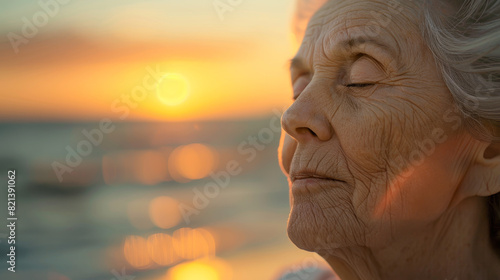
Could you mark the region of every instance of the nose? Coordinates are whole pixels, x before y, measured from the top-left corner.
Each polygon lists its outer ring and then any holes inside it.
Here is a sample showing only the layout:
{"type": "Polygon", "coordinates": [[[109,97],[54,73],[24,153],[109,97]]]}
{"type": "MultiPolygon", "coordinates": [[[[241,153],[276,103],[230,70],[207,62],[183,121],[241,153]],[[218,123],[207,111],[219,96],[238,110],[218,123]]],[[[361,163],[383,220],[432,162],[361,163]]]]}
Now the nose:
{"type": "Polygon", "coordinates": [[[333,128],[324,111],[324,104],[319,96],[307,95],[306,94],[305,90],[297,99],[283,114],[281,122],[284,130],[299,143],[303,143],[314,140],[327,141],[332,138],[333,132],[333,128]]]}

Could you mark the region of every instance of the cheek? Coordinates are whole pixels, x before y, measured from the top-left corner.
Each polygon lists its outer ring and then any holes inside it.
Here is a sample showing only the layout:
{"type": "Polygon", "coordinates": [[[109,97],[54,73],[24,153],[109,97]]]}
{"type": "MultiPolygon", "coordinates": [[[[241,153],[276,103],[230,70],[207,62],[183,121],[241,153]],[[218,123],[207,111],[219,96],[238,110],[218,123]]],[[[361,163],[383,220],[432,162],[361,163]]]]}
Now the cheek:
{"type": "MultiPolygon", "coordinates": [[[[363,103],[359,110],[352,110],[349,114],[339,111],[338,117],[347,116],[337,122],[337,131],[354,180],[353,203],[357,215],[371,229],[372,237],[389,236],[397,232],[402,233],[426,224],[440,216],[447,208],[458,184],[457,171],[452,167],[457,163],[458,145],[452,141],[443,142],[433,136],[433,131],[438,128],[445,131],[450,124],[445,123],[439,111],[445,112],[445,105],[429,102],[420,104],[413,100],[407,100],[400,98],[391,98],[382,103],[374,101],[363,103]]],[[[449,138],[451,134],[444,132],[443,138],[449,138]]]]}
{"type": "Polygon", "coordinates": [[[392,179],[385,194],[379,201],[374,211],[374,217],[382,216],[384,212],[391,212],[393,217],[397,217],[402,220],[406,220],[416,222],[427,222],[435,219],[441,215],[448,207],[459,186],[467,168],[467,164],[460,164],[467,160],[461,150],[461,140],[456,137],[452,137],[442,144],[436,144],[434,149],[425,151],[424,149],[414,151],[419,153],[422,160],[416,161],[409,161],[405,169],[392,179]],[[386,209],[390,207],[394,209],[386,209]]]}
{"type": "Polygon", "coordinates": [[[288,175],[290,170],[291,163],[298,143],[285,132],[282,130],[279,149],[278,148],[278,153],[279,161],[282,172],[286,175],[288,175]]]}
{"type": "Polygon", "coordinates": [[[456,176],[457,172],[449,167],[453,166],[453,157],[447,152],[444,146],[436,150],[435,154],[425,158],[422,163],[409,166],[403,171],[383,185],[371,186],[383,191],[374,191],[369,201],[374,202],[368,209],[368,215],[364,217],[371,230],[366,239],[368,243],[383,247],[391,242],[393,238],[409,235],[426,227],[443,215],[447,210],[454,195],[460,179],[456,176]]]}

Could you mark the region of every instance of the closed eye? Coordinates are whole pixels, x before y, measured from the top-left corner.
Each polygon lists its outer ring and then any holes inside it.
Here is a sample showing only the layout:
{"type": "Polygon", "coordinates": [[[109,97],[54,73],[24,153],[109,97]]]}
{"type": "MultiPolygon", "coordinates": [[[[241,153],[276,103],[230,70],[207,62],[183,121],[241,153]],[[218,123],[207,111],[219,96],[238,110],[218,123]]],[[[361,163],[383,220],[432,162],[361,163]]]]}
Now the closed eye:
{"type": "Polygon", "coordinates": [[[371,83],[353,83],[345,85],[347,87],[356,87],[360,88],[365,87],[372,86],[375,84],[371,83]]]}

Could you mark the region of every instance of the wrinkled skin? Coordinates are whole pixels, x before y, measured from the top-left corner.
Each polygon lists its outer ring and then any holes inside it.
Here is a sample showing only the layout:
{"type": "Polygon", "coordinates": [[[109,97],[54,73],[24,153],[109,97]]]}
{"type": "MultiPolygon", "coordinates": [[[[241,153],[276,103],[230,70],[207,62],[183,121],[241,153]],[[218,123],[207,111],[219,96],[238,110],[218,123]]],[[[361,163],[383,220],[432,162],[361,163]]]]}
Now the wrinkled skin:
{"type": "Polygon", "coordinates": [[[291,74],[295,101],[282,116],[283,133],[280,148],[280,162],[284,173],[289,177],[291,209],[288,225],[288,236],[299,248],[320,253],[343,279],[454,279],[495,279],[499,277],[500,263],[488,242],[485,197],[500,192],[500,157],[494,144],[477,140],[464,128],[462,118],[419,31],[419,7],[411,2],[398,3],[393,1],[350,1],[334,0],[322,7],[310,21],[302,44],[292,63],[291,74]],[[301,179],[311,174],[327,178],[300,184],[294,180],[294,173],[301,179]],[[456,255],[450,262],[450,255],[456,255]]]}

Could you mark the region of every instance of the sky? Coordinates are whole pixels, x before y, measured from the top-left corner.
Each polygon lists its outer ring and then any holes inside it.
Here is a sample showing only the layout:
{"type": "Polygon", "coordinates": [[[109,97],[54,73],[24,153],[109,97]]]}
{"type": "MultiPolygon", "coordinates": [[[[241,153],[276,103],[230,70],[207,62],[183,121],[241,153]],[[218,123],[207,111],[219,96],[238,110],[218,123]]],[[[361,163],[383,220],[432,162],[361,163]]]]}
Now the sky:
{"type": "Polygon", "coordinates": [[[0,4],[0,121],[93,121],[108,118],[125,121],[179,121],[251,118],[269,115],[272,109],[282,109],[292,102],[287,62],[296,51],[297,43],[292,33],[291,21],[294,10],[294,0],[186,0],[182,1],[164,0],[141,1],[123,0],[95,1],[70,0],[10,1],[2,0],[0,4]]]}

